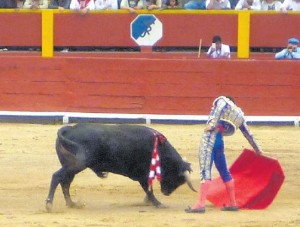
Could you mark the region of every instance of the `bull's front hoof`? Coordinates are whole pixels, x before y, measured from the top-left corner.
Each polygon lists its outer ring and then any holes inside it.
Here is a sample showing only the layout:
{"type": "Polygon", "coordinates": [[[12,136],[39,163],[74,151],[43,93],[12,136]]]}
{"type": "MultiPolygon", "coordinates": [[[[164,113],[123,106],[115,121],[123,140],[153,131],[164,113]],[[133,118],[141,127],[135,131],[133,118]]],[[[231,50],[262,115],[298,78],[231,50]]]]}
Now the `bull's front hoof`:
{"type": "Polygon", "coordinates": [[[144,199],[144,204],[148,205],[152,205],[152,202],[148,197],[147,195],[144,199]]]}
{"type": "Polygon", "coordinates": [[[53,212],[52,211],[52,203],[50,202],[46,202],[46,211],[49,213],[53,212]]]}
{"type": "Polygon", "coordinates": [[[169,207],[165,205],[160,203],[161,204],[156,205],[156,208],[167,208],[169,207]]]}
{"type": "Polygon", "coordinates": [[[66,205],[70,208],[81,209],[83,209],[85,206],[85,204],[80,202],[74,203],[76,202],[71,202],[66,205]]]}

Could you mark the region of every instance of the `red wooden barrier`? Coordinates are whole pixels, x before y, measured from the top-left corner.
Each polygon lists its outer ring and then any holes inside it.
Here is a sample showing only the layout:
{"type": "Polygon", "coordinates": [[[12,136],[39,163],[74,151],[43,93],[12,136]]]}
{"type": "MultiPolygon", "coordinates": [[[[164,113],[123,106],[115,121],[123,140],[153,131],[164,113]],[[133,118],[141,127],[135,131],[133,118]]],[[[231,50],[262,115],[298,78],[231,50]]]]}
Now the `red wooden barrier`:
{"type": "MultiPolygon", "coordinates": [[[[138,14],[130,14],[120,10],[120,11],[110,13],[98,11],[93,12],[83,16],[75,13],[54,12],[54,46],[87,46],[118,47],[137,46],[130,36],[130,24],[138,14]]],[[[224,42],[233,47],[237,47],[237,35],[238,15],[236,11],[221,13],[211,13],[208,11],[192,11],[181,10],[174,13],[169,13],[162,11],[152,11],[163,24],[163,37],[154,45],[159,46],[188,47],[198,47],[200,37],[202,40],[202,46],[209,46],[213,35],[218,34],[222,36],[224,42]]],[[[299,37],[300,23],[296,22],[300,20],[300,14],[292,14],[284,15],[281,13],[269,13],[252,13],[250,16],[250,47],[281,47],[286,46],[287,39],[291,37],[299,37]]],[[[0,12],[0,46],[41,46],[41,11],[20,11],[6,13],[2,9],[0,12]]]]}
{"type": "Polygon", "coordinates": [[[74,55],[60,56],[50,59],[44,59],[37,56],[1,56],[0,85],[0,110],[21,111],[58,111],[108,113],[187,114],[206,115],[211,106],[212,99],[220,95],[232,95],[243,108],[247,115],[268,116],[299,116],[300,82],[299,76],[300,66],[297,61],[281,61],[268,59],[254,60],[240,60],[236,59],[222,60],[198,59],[189,55],[148,54],[119,54],[74,55]]]}
{"type": "Polygon", "coordinates": [[[133,39],[131,39],[130,34],[130,24],[134,19],[137,15],[135,14],[124,14],[113,13],[109,14],[93,14],[89,15],[71,14],[55,14],[54,21],[54,40],[55,46],[104,46],[102,47],[111,46],[137,46],[133,39]]]}
{"type": "Polygon", "coordinates": [[[6,13],[0,12],[0,46],[41,46],[42,41],[41,40],[42,35],[41,34],[41,14],[37,13],[6,13]]]}
{"type": "Polygon", "coordinates": [[[290,15],[280,13],[278,14],[268,14],[264,15],[258,14],[251,14],[250,39],[250,47],[277,47],[286,46],[288,38],[295,37],[300,38],[299,34],[300,26],[300,14],[288,14],[290,15]]]}
{"type": "MultiPolygon", "coordinates": [[[[85,16],[74,14],[55,14],[55,38],[54,42],[56,46],[137,46],[130,34],[130,24],[135,18],[137,14],[96,14],[85,16]]],[[[154,45],[161,46],[195,47],[199,45],[199,39],[203,38],[203,45],[207,46],[211,44],[211,40],[217,30],[225,42],[236,47],[237,37],[237,15],[213,15],[183,14],[174,15],[166,14],[159,14],[155,16],[163,23],[163,37],[154,45]],[[223,28],[226,23],[226,29],[223,28]]]]}

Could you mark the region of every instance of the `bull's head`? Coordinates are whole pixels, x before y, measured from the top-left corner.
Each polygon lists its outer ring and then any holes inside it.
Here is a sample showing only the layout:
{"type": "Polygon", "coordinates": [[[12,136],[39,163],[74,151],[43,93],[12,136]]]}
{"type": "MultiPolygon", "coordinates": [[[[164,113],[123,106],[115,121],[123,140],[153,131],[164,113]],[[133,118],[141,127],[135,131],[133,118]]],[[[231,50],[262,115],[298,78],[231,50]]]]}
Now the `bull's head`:
{"type": "Polygon", "coordinates": [[[187,183],[191,190],[196,191],[191,182],[189,175],[192,170],[190,164],[182,159],[182,158],[178,153],[167,140],[165,143],[161,144],[160,148],[161,160],[161,173],[162,171],[161,178],[162,176],[161,183],[161,190],[164,195],[169,195],[180,186],[183,184],[187,183]]]}
{"type": "Polygon", "coordinates": [[[187,171],[180,171],[173,175],[174,174],[162,174],[161,189],[162,193],[165,195],[169,195],[174,191],[180,186],[183,184],[187,183],[191,190],[192,190],[196,192],[198,191],[193,187],[191,180],[189,176],[190,172],[190,170],[185,170],[187,171]]]}

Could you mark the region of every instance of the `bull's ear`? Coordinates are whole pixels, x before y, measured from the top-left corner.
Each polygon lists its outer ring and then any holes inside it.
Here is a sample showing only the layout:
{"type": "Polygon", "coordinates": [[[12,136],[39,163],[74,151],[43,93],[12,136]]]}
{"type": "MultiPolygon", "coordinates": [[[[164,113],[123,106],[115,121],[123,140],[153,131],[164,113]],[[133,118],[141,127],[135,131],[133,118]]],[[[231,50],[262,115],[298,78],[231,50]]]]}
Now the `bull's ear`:
{"type": "Polygon", "coordinates": [[[193,171],[191,167],[190,163],[185,162],[185,164],[180,170],[179,175],[181,176],[185,176],[185,175],[187,171],[190,175],[192,171],[193,173],[193,171]]]}
{"type": "Polygon", "coordinates": [[[189,164],[189,171],[192,172],[193,172],[193,170],[191,166],[191,163],[187,163],[189,164]]]}
{"type": "Polygon", "coordinates": [[[189,173],[193,172],[192,168],[191,167],[191,163],[190,163],[185,160],[184,159],[183,157],[184,163],[183,172],[188,171],[189,173]]]}

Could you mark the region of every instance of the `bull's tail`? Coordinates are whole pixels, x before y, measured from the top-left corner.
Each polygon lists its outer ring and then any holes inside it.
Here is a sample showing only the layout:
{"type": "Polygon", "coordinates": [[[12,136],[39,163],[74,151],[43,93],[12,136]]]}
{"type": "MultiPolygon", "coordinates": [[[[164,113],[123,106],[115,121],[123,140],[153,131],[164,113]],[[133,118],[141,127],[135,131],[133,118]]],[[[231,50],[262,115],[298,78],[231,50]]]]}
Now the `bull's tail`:
{"type": "Polygon", "coordinates": [[[59,130],[58,129],[57,138],[57,145],[60,146],[65,150],[73,154],[74,155],[76,155],[77,152],[76,152],[80,146],[81,145],[65,137],[65,133],[71,128],[72,128],[71,126],[67,126],[65,127],[64,127],[59,130]]]}
{"type": "Polygon", "coordinates": [[[59,130],[57,134],[56,147],[57,154],[61,164],[64,166],[68,166],[68,167],[73,169],[74,170],[81,170],[85,168],[85,160],[86,158],[84,152],[82,152],[83,147],[82,146],[82,145],[75,142],[66,137],[65,135],[67,132],[71,127],[70,125],[59,130]]]}

